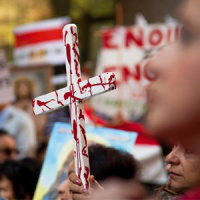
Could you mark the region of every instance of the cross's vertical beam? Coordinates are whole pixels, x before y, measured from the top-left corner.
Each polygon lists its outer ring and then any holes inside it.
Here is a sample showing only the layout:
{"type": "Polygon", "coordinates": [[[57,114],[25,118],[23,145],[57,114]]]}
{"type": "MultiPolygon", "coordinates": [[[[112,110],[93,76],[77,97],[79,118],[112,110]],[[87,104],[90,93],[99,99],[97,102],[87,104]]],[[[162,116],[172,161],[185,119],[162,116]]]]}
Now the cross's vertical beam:
{"type": "MultiPolygon", "coordinates": [[[[85,122],[84,115],[83,102],[75,102],[73,98],[71,98],[69,108],[70,106],[71,123],[74,142],[74,151],[75,167],[76,173],[81,180],[85,188],[89,189],[89,183],[88,179],[90,174],[89,173],[89,163],[87,143],[85,128],[85,122]]],[[[78,44],[78,36],[77,29],[76,25],[72,24],[68,25],[66,25],[63,30],[63,36],[64,42],[66,49],[66,66],[67,78],[68,86],[72,85],[71,86],[71,91],[73,97],[75,94],[75,90],[73,84],[74,83],[81,83],[80,58],[78,44]]]]}

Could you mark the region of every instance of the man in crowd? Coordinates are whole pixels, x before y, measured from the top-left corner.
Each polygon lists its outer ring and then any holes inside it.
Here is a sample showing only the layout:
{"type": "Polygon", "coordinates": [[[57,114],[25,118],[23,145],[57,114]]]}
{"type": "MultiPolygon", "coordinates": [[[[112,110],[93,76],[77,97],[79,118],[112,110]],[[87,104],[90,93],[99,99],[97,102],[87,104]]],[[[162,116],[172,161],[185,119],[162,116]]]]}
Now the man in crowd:
{"type": "Polygon", "coordinates": [[[13,137],[8,134],[5,130],[1,129],[0,130],[0,164],[4,163],[7,160],[16,160],[17,158],[18,152],[16,147],[16,143],[13,137]]]}
{"type": "MultiPolygon", "coordinates": [[[[154,135],[160,138],[174,140],[191,149],[196,152],[200,152],[199,144],[200,140],[200,80],[200,15],[199,10],[200,4],[200,0],[185,0],[178,11],[179,18],[183,26],[181,30],[179,40],[173,44],[160,50],[156,55],[149,59],[147,66],[150,73],[154,75],[155,79],[148,87],[148,103],[147,126],[154,135]]],[[[78,187],[80,180],[76,177],[75,173],[71,173],[69,178],[71,182],[70,186],[70,190],[73,194],[77,198],[79,194],[83,194],[81,186],[78,187]]],[[[186,197],[182,197],[182,199],[200,199],[200,188],[197,188],[188,193],[186,197]]],[[[118,191],[123,190],[119,188],[118,191]]],[[[132,190],[134,194],[134,188],[132,190]]]]}

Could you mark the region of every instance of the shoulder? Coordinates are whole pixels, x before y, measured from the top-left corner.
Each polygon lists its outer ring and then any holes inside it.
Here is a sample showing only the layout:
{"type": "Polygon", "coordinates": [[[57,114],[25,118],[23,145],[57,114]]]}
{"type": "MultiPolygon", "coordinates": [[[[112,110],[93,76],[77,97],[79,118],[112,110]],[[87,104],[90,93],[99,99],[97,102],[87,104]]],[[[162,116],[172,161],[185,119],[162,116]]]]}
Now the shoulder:
{"type": "Polygon", "coordinates": [[[20,123],[27,123],[32,122],[32,120],[31,116],[27,113],[13,106],[10,106],[9,109],[9,113],[13,120],[15,120],[19,122],[20,123]]]}

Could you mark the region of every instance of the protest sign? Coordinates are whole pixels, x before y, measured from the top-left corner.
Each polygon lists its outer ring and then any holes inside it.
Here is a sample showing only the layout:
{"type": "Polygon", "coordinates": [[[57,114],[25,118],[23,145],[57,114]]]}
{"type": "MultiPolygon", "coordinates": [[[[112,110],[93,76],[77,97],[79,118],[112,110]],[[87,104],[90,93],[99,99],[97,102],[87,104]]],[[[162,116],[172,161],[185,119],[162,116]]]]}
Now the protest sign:
{"type": "MultiPolygon", "coordinates": [[[[73,135],[71,133],[71,125],[64,123],[56,123],[51,134],[51,136],[48,147],[45,159],[35,193],[34,200],[43,200],[58,199],[58,193],[56,190],[57,186],[66,178],[66,172],[70,163],[73,159],[73,143],[72,139],[73,135]]],[[[131,153],[132,153],[133,146],[137,137],[137,133],[105,128],[98,127],[86,126],[87,136],[89,145],[97,143],[131,153]]]]}
{"type": "Polygon", "coordinates": [[[177,39],[179,32],[179,26],[175,22],[170,24],[149,24],[137,25],[130,27],[119,27],[103,30],[101,36],[102,44],[97,63],[96,75],[106,72],[113,71],[116,75],[118,91],[113,91],[109,94],[105,94],[92,100],[92,103],[95,110],[110,117],[114,117],[120,111],[127,120],[137,120],[144,115],[146,104],[145,88],[148,82],[152,80],[151,74],[149,72],[147,67],[145,67],[145,63],[146,59],[151,52],[167,44],[173,43],[177,39]]]}

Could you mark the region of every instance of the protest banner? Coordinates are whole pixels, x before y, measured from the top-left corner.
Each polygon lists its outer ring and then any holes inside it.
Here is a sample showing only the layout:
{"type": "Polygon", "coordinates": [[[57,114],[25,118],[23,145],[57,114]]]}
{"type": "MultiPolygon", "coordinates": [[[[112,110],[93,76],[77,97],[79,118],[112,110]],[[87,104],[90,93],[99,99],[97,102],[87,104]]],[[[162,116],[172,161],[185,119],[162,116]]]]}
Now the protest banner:
{"type": "Polygon", "coordinates": [[[118,90],[98,97],[92,100],[92,104],[95,110],[110,117],[114,117],[117,113],[121,112],[126,120],[137,120],[142,117],[146,109],[146,101],[145,88],[148,82],[152,80],[151,74],[149,72],[147,67],[145,67],[145,62],[149,54],[154,51],[167,44],[173,43],[177,39],[179,32],[179,25],[175,23],[171,23],[169,24],[149,24],[137,25],[130,27],[119,27],[102,30],[101,36],[102,44],[97,63],[96,75],[106,72],[113,71],[116,75],[118,90]]]}

